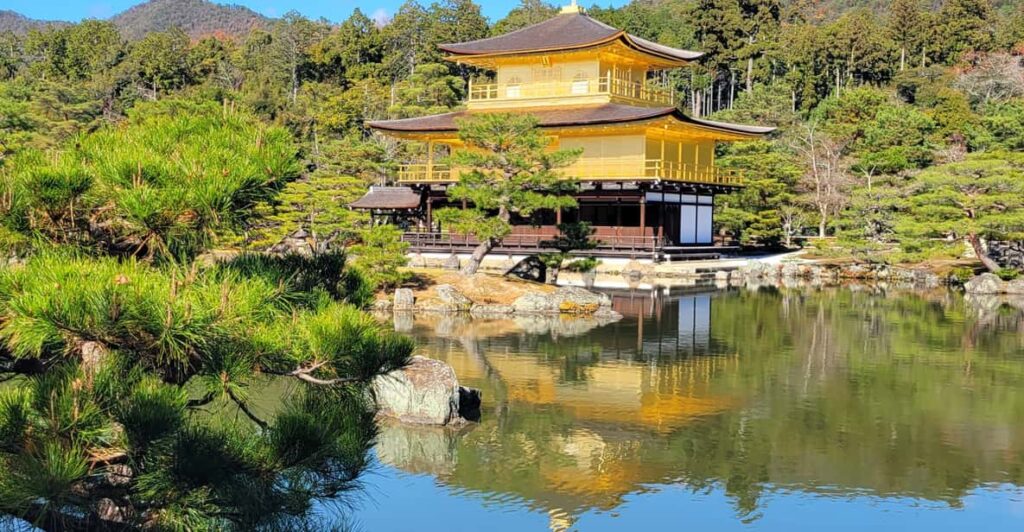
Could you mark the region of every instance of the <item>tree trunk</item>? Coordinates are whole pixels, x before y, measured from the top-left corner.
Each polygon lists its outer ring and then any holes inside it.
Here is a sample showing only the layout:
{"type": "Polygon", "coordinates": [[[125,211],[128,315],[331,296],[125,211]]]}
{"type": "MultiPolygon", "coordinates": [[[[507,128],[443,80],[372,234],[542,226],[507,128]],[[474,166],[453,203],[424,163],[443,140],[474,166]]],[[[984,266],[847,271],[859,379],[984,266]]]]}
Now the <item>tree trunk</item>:
{"type": "MultiPolygon", "coordinates": [[[[752,92],[752,84],[753,68],[754,60],[753,55],[749,56],[747,61],[746,80],[746,92],[748,93],[752,92]]],[[[753,45],[755,41],[754,36],[750,36],[749,41],[750,44],[753,45]]]]}
{"type": "Polygon", "coordinates": [[[971,246],[976,256],[990,272],[995,272],[1001,269],[999,264],[989,257],[986,252],[979,236],[975,234],[969,234],[965,237],[971,246]]]}
{"type": "Polygon", "coordinates": [[[901,46],[900,65],[900,71],[904,71],[905,70],[906,60],[906,48],[904,45],[902,48],[901,46]]]}
{"type": "Polygon", "coordinates": [[[818,233],[820,238],[825,238],[827,230],[827,215],[823,214],[820,215],[818,233]]]}
{"type": "MultiPolygon", "coordinates": [[[[478,246],[474,250],[466,264],[462,269],[460,273],[463,275],[472,275],[476,273],[483,259],[496,245],[501,240],[493,238],[487,238],[482,240],[478,246]]],[[[511,218],[511,215],[505,206],[501,206],[497,216],[500,220],[508,224],[511,218]]]]}
{"type": "Polygon", "coordinates": [[[492,250],[496,243],[497,242],[493,239],[488,238],[481,241],[479,245],[474,250],[467,262],[460,272],[463,275],[472,275],[476,273],[484,257],[492,250]]]}
{"type": "Polygon", "coordinates": [[[557,285],[558,278],[560,273],[561,264],[549,267],[546,273],[545,283],[553,285],[557,285]]]}

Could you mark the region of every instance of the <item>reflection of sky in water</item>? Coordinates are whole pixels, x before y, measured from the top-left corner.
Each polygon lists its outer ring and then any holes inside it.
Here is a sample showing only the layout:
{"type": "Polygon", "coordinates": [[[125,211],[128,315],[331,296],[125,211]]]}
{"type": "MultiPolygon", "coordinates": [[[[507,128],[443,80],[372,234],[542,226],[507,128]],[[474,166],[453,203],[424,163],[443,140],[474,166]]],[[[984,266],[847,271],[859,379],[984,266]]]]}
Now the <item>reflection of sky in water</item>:
{"type": "Polygon", "coordinates": [[[704,293],[657,297],[641,292],[615,297],[614,307],[626,317],[618,323],[567,322],[558,318],[482,321],[432,316],[399,325],[417,339],[422,353],[451,362],[464,384],[484,389],[483,422],[461,432],[393,426],[381,428],[380,465],[363,479],[368,490],[354,517],[363,530],[635,530],[645,528],[711,530],[794,530],[828,522],[830,530],[953,530],[1024,526],[1024,471],[1024,334],[1019,310],[991,312],[948,293],[908,297],[859,293],[704,293]]]}
{"type": "MultiPolygon", "coordinates": [[[[965,497],[961,509],[939,502],[908,498],[881,498],[868,495],[828,496],[787,490],[769,491],[756,520],[737,520],[733,502],[719,489],[697,492],[675,485],[662,485],[626,496],[622,505],[611,511],[589,511],[580,516],[571,529],[585,531],[691,530],[696,531],[790,531],[815,529],[826,523],[828,531],[958,531],[1019,530],[1024,524],[1024,489],[1006,485],[975,489],[965,497]]],[[[484,505],[474,494],[459,494],[440,486],[430,475],[410,475],[389,466],[380,466],[366,478],[367,492],[359,504],[355,519],[358,529],[366,531],[430,531],[515,532],[549,529],[553,517],[512,499],[500,505],[484,505]]]]}

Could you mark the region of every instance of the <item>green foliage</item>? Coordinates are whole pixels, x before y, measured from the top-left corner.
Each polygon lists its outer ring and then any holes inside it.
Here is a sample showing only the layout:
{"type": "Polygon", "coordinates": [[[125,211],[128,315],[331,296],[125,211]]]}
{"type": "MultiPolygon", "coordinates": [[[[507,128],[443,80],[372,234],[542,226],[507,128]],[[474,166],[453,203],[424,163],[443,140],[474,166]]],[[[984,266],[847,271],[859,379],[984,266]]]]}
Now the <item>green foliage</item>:
{"type": "Polygon", "coordinates": [[[907,188],[907,209],[900,213],[896,227],[906,251],[914,252],[939,247],[945,247],[965,239],[989,269],[994,271],[1000,268],[985,254],[981,240],[1017,240],[1024,237],[1024,157],[1015,153],[986,153],[968,157],[966,161],[937,166],[920,173],[907,188]]]}
{"type": "Polygon", "coordinates": [[[387,289],[397,287],[409,278],[409,273],[401,269],[409,263],[406,254],[409,244],[401,240],[402,230],[392,225],[377,225],[361,232],[360,243],[350,248],[353,255],[353,266],[359,269],[370,284],[379,289],[387,289]]]}
{"type": "Polygon", "coordinates": [[[243,115],[223,112],[214,105],[168,101],[157,105],[140,107],[125,126],[105,129],[81,139],[75,147],[51,158],[26,152],[3,181],[4,193],[17,200],[0,210],[0,221],[10,229],[40,235],[53,243],[88,242],[96,246],[153,259],[180,259],[195,256],[211,243],[217,230],[242,229],[249,219],[254,205],[267,199],[299,173],[294,157],[295,149],[287,132],[277,128],[268,128],[243,115]]]}
{"type": "Polygon", "coordinates": [[[0,393],[0,512],[51,529],[105,529],[109,523],[96,509],[99,499],[113,500],[127,527],[248,530],[302,523],[316,501],[332,500],[355,484],[374,436],[373,407],[365,398],[365,385],[371,378],[406,364],[413,346],[358,310],[373,297],[368,281],[338,253],[326,252],[309,257],[241,254],[229,260],[195,261],[221,238],[262,224],[259,206],[274,205],[277,192],[301,172],[292,132],[266,124],[226,103],[171,99],[134,107],[125,121],[77,137],[74,145],[52,153],[20,148],[0,169],[0,245],[26,258],[0,273],[0,378],[16,377],[0,393]],[[295,402],[277,412],[256,411],[250,401],[275,380],[296,380],[295,402]],[[235,423],[193,413],[206,404],[237,413],[235,423]]]}
{"type": "Polygon", "coordinates": [[[304,228],[320,238],[333,238],[343,241],[351,241],[358,237],[360,227],[369,221],[366,212],[346,208],[348,204],[356,200],[364,194],[368,185],[366,179],[342,175],[333,176],[323,172],[318,172],[288,183],[274,199],[272,204],[261,204],[258,212],[263,214],[260,224],[252,227],[249,236],[251,245],[259,249],[271,246],[298,228],[304,228]]]}
{"type": "Polygon", "coordinates": [[[975,270],[973,268],[963,267],[956,267],[950,273],[950,278],[956,281],[957,284],[962,285],[974,278],[976,274],[975,270]]]}
{"type": "Polygon", "coordinates": [[[593,257],[587,257],[579,259],[571,261],[563,266],[563,269],[568,271],[584,273],[594,271],[601,262],[601,261],[593,257]]]}
{"type": "MultiPolygon", "coordinates": [[[[0,334],[4,347],[19,359],[37,359],[56,368],[29,378],[25,386],[5,391],[0,398],[0,453],[12,471],[0,485],[0,508],[7,513],[63,514],[69,486],[83,477],[78,466],[94,456],[125,453],[136,473],[129,485],[145,498],[132,501],[136,508],[156,510],[161,518],[244,528],[287,515],[302,516],[310,497],[329,497],[352,485],[373,435],[370,406],[354,399],[359,383],[404,364],[412,349],[410,342],[384,330],[377,322],[354,307],[338,302],[351,294],[342,293],[341,257],[243,257],[205,270],[167,271],[136,263],[48,254],[32,258],[23,266],[6,271],[0,281],[0,334]],[[334,403],[317,402],[304,416],[323,434],[314,442],[288,444],[302,428],[288,422],[297,411],[292,406],[268,422],[253,418],[255,424],[219,428],[189,414],[191,403],[185,389],[202,392],[209,399],[223,398],[251,415],[245,399],[264,382],[258,373],[288,375],[301,370],[304,386],[324,388],[310,395],[320,397],[338,387],[334,403]],[[89,340],[111,350],[98,367],[62,362],[89,340]],[[315,475],[318,487],[282,481],[295,475],[315,475]],[[58,506],[39,509],[38,499],[58,506]],[[253,505],[252,500],[265,501],[269,506],[253,505]],[[45,448],[43,456],[30,451],[45,448]]],[[[80,496],[66,504],[82,504],[80,496]]]]}
{"type": "Polygon", "coordinates": [[[489,113],[461,121],[459,136],[468,149],[456,152],[452,157],[452,164],[470,169],[461,174],[459,183],[449,188],[448,197],[455,201],[465,201],[473,206],[469,209],[443,209],[437,212],[438,220],[451,225],[456,232],[475,234],[478,238],[499,240],[509,233],[511,214],[527,217],[537,210],[573,207],[575,202],[570,195],[576,184],[563,178],[556,170],[571,163],[579,154],[579,150],[565,150],[546,152],[548,140],[536,126],[537,120],[529,115],[489,113]],[[497,210],[498,216],[490,215],[497,210]]]}
{"type": "Polygon", "coordinates": [[[1024,150],[1024,100],[1018,99],[1005,102],[994,102],[983,106],[980,115],[980,123],[971,129],[969,138],[971,146],[980,150],[995,150],[1018,151],[1024,150]]]}
{"type": "Polygon", "coordinates": [[[746,186],[731,194],[716,197],[716,222],[744,245],[756,245],[775,246],[791,242],[791,238],[799,232],[794,226],[793,212],[786,212],[785,207],[795,202],[797,179],[802,171],[794,154],[780,145],[765,141],[733,145],[718,159],[718,164],[724,168],[740,171],[746,178],[746,186]]]}
{"type": "Polygon", "coordinates": [[[1015,268],[1002,268],[994,272],[998,277],[1004,281],[1011,281],[1017,279],[1020,275],[1020,271],[1015,268]]]}
{"type": "MultiPolygon", "coordinates": [[[[557,227],[559,234],[553,239],[540,242],[543,247],[556,249],[558,251],[539,255],[540,260],[549,268],[547,281],[553,284],[557,282],[558,274],[564,263],[572,257],[574,252],[584,251],[596,248],[598,243],[591,238],[594,230],[589,222],[576,222],[574,223],[560,223],[557,227]]],[[[564,267],[569,270],[583,272],[596,268],[598,261],[590,256],[570,262],[564,267]]]]}

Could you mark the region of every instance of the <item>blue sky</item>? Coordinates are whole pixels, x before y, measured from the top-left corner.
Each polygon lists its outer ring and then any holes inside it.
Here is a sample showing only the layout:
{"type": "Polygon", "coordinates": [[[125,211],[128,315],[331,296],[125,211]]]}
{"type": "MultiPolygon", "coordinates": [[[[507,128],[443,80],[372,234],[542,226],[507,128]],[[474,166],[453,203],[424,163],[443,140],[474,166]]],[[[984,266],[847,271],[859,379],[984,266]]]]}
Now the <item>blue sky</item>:
{"type": "MultiPolygon", "coordinates": [[[[240,4],[268,16],[279,16],[293,9],[308,17],[315,18],[324,17],[332,21],[338,21],[346,19],[355,7],[359,7],[368,15],[374,18],[390,16],[405,0],[234,0],[216,2],[224,4],[240,4]]],[[[9,9],[33,18],[51,20],[55,19],[76,21],[86,18],[105,18],[143,2],[139,0],[3,0],[0,4],[0,9],[9,9]]],[[[519,0],[476,0],[483,8],[484,15],[493,21],[501,18],[512,8],[519,4],[519,0]]],[[[581,5],[621,6],[629,0],[581,0],[581,5]]],[[[557,0],[550,2],[556,5],[568,4],[570,0],[557,0]]],[[[423,4],[429,4],[434,0],[419,0],[423,4]]]]}

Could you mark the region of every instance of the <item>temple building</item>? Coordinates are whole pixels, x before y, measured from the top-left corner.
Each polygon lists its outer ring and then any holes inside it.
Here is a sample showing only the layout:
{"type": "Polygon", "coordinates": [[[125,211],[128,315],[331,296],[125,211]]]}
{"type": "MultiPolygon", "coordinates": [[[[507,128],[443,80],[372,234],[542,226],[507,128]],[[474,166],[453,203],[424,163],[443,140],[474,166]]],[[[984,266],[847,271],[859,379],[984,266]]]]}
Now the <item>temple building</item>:
{"type": "Polygon", "coordinates": [[[544,213],[529,220],[517,220],[513,232],[494,251],[519,254],[537,252],[557,231],[556,224],[578,220],[592,223],[597,248],[588,254],[658,260],[680,257],[716,255],[723,249],[713,238],[714,196],[742,186],[742,177],[715,166],[715,143],[756,139],[774,128],[732,124],[699,119],[682,113],[663,71],[684,67],[701,57],[702,53],[667,47],[632,35],[591,18],[574,4],[549,20],[499,36],[461,43],[441,45],[449,60],[493,72],[493,83],[470,82],[465,110],[424,117],[370,122],[369,126],[384,135],[424,143],[424,159],[401,164],[394,187],[376,187],[351,206],[401,219],[408,230],[403,238],[418,252],[469,252],[477,241],[471,236],[448,233],[432,216],[434,210],[448,205],[445,189],[459,179],[460,169],[443,164],[449,153],[460,148],[457,120],[468,115],[492,112],[531,113],[552,141],[552,149],[582,148],[581,158],[560,172],[579,181],[576,210],[544,213]]]}

